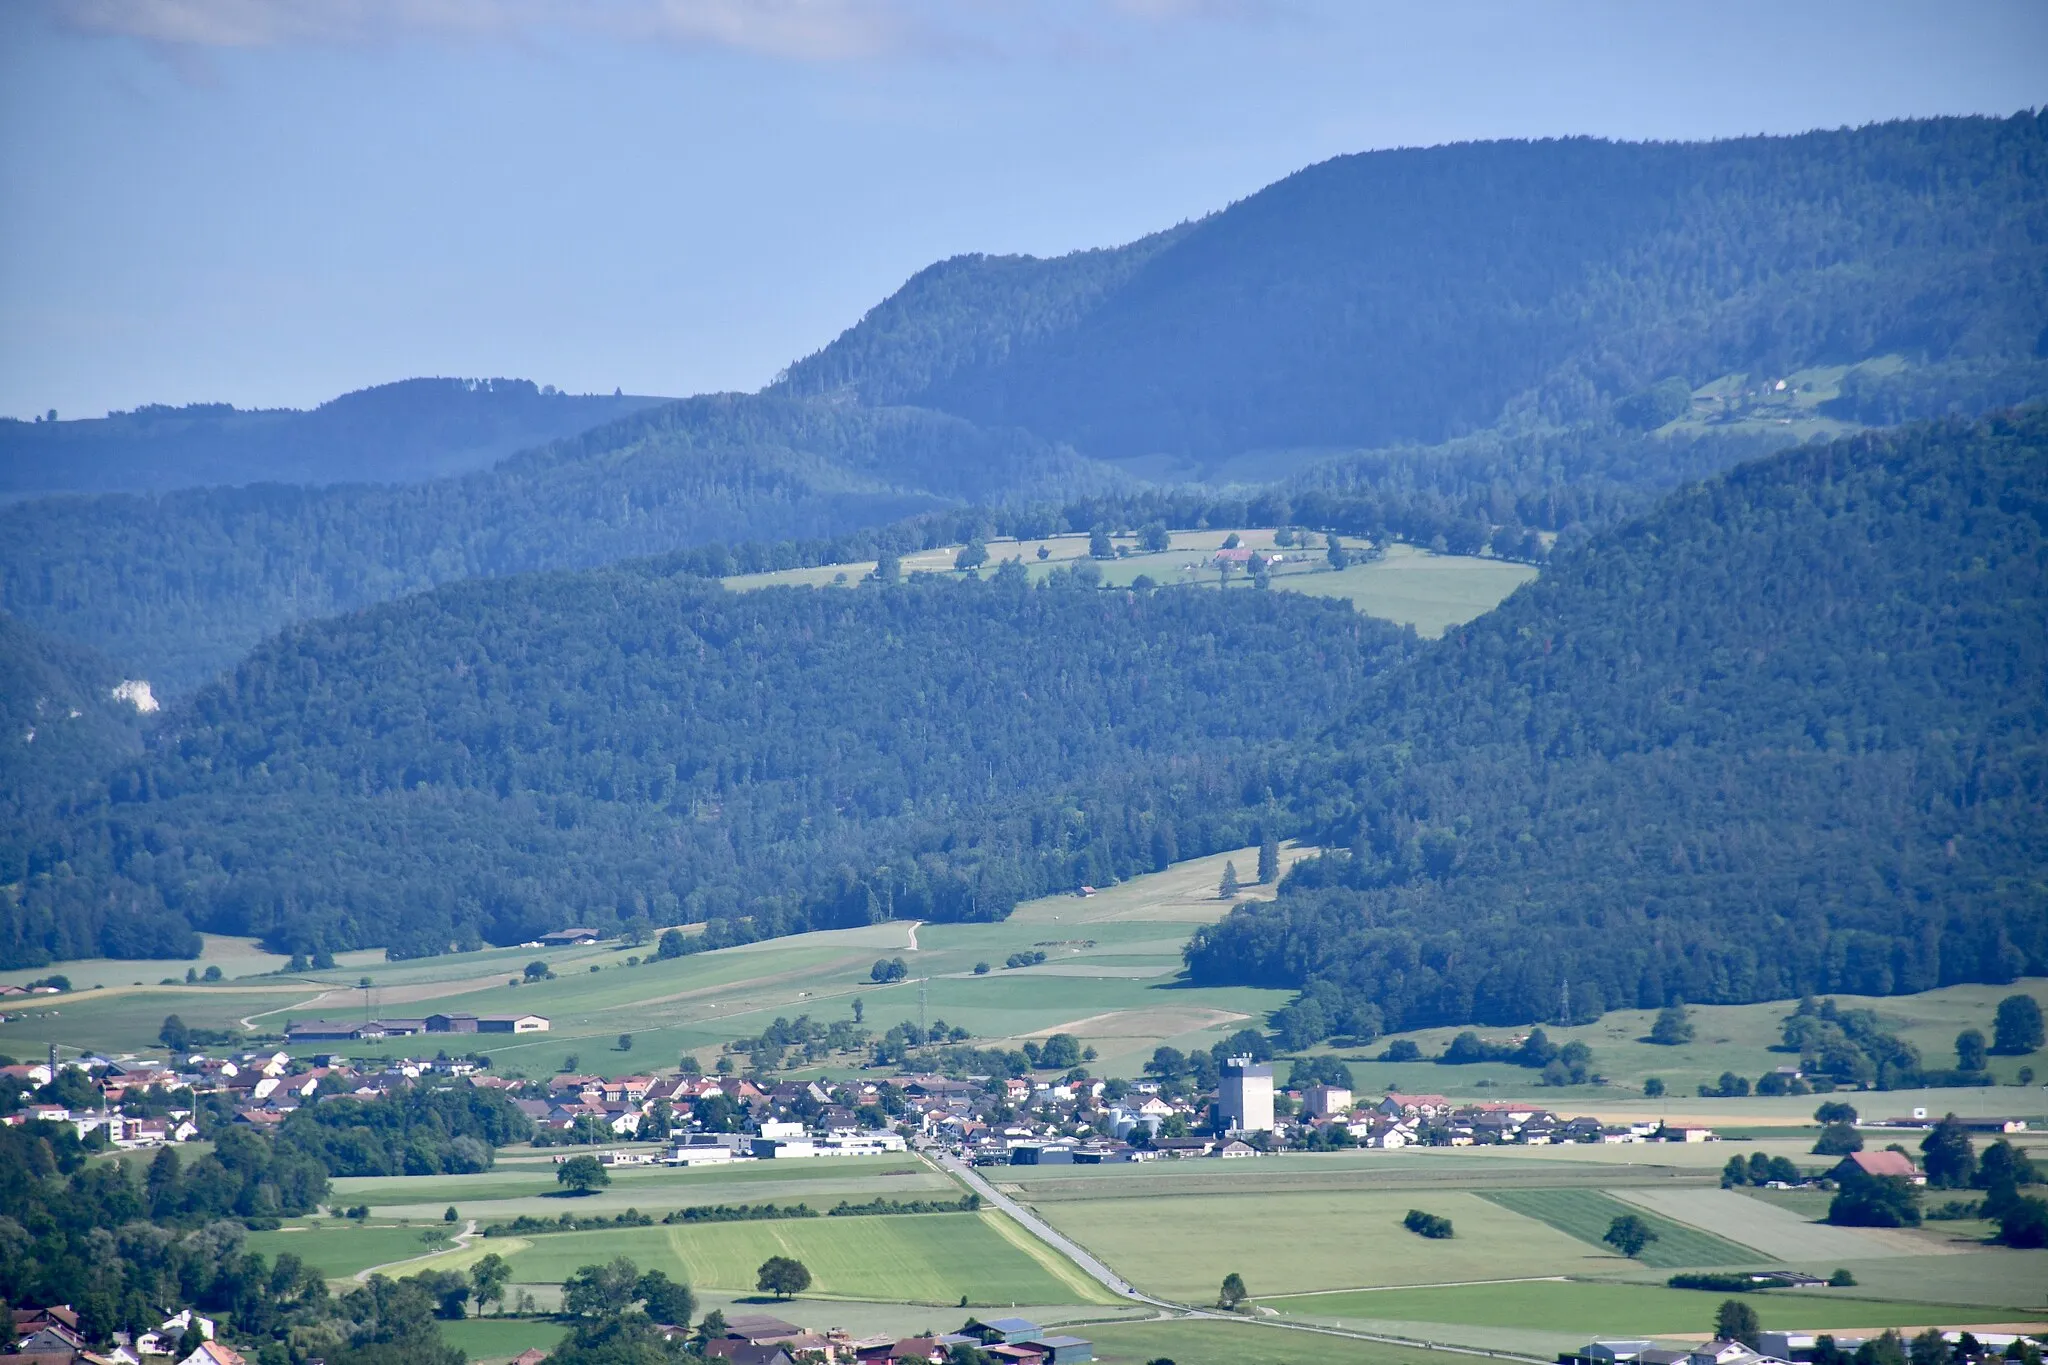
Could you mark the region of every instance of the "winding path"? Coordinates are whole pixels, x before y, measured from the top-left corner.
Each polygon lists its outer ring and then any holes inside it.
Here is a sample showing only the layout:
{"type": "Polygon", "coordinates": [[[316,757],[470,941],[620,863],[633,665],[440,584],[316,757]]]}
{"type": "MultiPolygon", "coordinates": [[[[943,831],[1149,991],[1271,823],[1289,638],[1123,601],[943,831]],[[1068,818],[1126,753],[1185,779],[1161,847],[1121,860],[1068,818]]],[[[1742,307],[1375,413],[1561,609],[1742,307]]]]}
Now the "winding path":
{"type": "Polygon", "coordinates": [[[355,1273],[353,1279],[358,1283],[366,1283],[370,1277],[417,1262],[442,1256],[453,1250],[467,1250],[472,1240],[479,1236],[477,1222],[474,1218],[467,1220],[464,1229],[453,1237],[454,1246],[442,1248],[399,1260],[365,1268],[355,1273]]]}
{"type": "Polygon", "coordinates": [[[1248,1323],[1259,1326],[1465,1355],[1548,1364],[1538,1358],[1514,1353],[1382,1335],[1266,1317],[1247,1319],[1237,1314],[1206,1310],[1152,1296],[1136,1288],[1098,1258],[1052,1227],[1042,1218],[999,1190],[970,1166],[950,1154],[941,1152],[924,1154],[990,1204],[1001,1210],[1034,1236],[1068,1258],[1092,1278],[1119,1297],[1158,1308],[1171,1317],[1248,1323]]]}

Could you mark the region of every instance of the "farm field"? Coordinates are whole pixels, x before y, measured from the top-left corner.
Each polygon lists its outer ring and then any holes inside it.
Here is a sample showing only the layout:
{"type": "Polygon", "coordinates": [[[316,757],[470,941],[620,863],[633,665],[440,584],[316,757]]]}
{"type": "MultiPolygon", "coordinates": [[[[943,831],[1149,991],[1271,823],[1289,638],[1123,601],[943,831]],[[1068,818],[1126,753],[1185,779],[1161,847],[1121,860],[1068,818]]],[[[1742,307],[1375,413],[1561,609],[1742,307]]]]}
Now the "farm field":
{"type": "Polygon", "coordinates": [[[631,1207],[654,1215],[685,1206],[721,1203],[807,1202],[822,1209],[844,1198],[955,1196],[958,1192],[948,1179],[915,1159],[878,1157],[806,1162],[750,1162],[727,1167],[618,1169],[612,1173],[612,1185],[591,1194],[567,1198],[559,1193],[552,1160],[525,1170],[505,1166],[472,1175],[344,1178],[334,1181],[333,1200],[343,1205],[368,1204],[379,1217],[439,1218],[445,1206],[457,1206],[460,1216],[485,1222],[521,1216],[614,1214],[631,1207]]]}
{"type": "Polygon", "coordinates": [[[1185,1319],[1089,1326],[1071,1329],[1094,1343],[1096,1360],[1111,1365],[1138,1365],[1157,1359],[1170,1359],[1178,1365],[1457,1365],[1471,1357],[1272,1327],[1248,1320],[1185,1319]]]}
{"type": "Polygon", "coordinates": [[[1925,1231],[1833,1227],[1784,1207],[1760,1201],[1728,1189],[1627,1189],[1615,1191],[1617,1198],[1651,1212],[1743,1242],[1778,1260],[1836,1263],[1865,1258],[1938,1254],[1947,1249],[1947,1239],[1937,1230],[1925,1231]]]}
{"type": "Polygon", "coordinates": [[[579,1266],[627,1255],[644,1269],[659,1268],[698,1287],[731,1292],[752,1292],[757,1267],[771,1255],[793,1256],[811,1269],[815,1281],[805,1297],[844,1298],[952,1305],[965,1295],[971,1304],[992,1305],[1057,1302],[1113,1302],[1099,1286],[999,1215],[988,1213],[802,1219],[626,1229],[538,1236],[509,1254],[516,1283],[558,1285],[579,1266]]]}
{"type": "Polygon", "coordinates": [[[274,1231],[249,1233],[246,1249],[271,1257],[291,1252],[329,1279],[345,1279],[364,1269],[427,1254],[435,1249],[422,1242],[422,1234],[443,1227],[437,1216],[409,1227],[376,1222],[364,1226],[347,1219],[313,1220],[274,1231]]]}
{"type": "Polygon", "coordinates": [[[1657,1236],[1635,1258],[1643,1265],[1662,1268],[1740,1266],[1767,1263],[1771,1258],[1753,1248],[1664,1217],[1651,1206],[1631,1205],[1601,1191],[1585,1189],[1565,1190],[1506,1190],[1489,1192],[1482,1197],[1505,1208],[1541,1222],[1594,1247],[1604,1247],[1603,1237],[1614,1218],[1634,1214],[1650,1226],[1657,1236]]]}
{"type": "Polygon", "coordinates": [[[1038,1204],[1037,1211],[1056,1227],[1147,1290],[1184,1302],[1211,1302],[1225,1274],[1240,1272],[1253,1293],[1504,1279],[1535,1275],[1610,1273],[1627,1262],[1473,1194],[1447,1188],[1432,1192],[1302,1191],[1167,1198],[1105,1198],[1038,1204]],[[1459,1235],[1446,1241],[1421,1238],[1400,1226],[1406,1210],[1417,1207],[1452,1219],[1459,1235]]]}
{"type": "Polygon", "coordinates": [[[540,1318],[530,1319],[490,1317],[471,1317],[464,1320],[439,1324],[440,1336],[449,1345],[465,1351],[472,1361],[485,1362],[509,1360],[531,1347],[549,1351],[569,1332],[567,1324],[540,1318]]]}
{"type": "MultiPolygon", "coordinates": [[[[1730,1070],[1752,1081],[1788,1058],[1769,1049],[1782,1039],[1782,1022],[1797,1002],[1783,1001],[1741,1005],[1690,1006],[1696,1037],[1691,1044],[1667,1047],[1646,1042],[1655,1010],[1615,1010],[1589,1025],[1545,1028],[1555,1042],[1582,1041],[1594,1050],[1594,1068],[1610,1084],[1552,1094],[1574,1112],[1621,1116],[1665,1116],[1727,1126],[1736,1122],[1809,1124],[1817,1101],[1805,1096],[1699,1099],[1696,1088],[1730,1070]],[[1653,1102],[1641,1096],[1642,1082],[1653,1075],[1666,1081],[1668,1097],[1653,1102]]],[[[2026,978],[2007,986],[1960,985],[1909,996],[1876,997],[1837,995],[1842,1008],[1871,1008],[1892,1031],[1918,1048],[1929,1065],[1952,1065],[1956,1034],[1974,1026],[1989,1035],[1997,1001],[2012,993],[2028,994],[2048,1008],[2048,979],[2026,978]]],[[[1361,1087],[1475,1097],[1539,1093],[1529,1072],[1503,1064],[1444,1066],[1432,1062],[1386,1063],[1375,1058],[1395,1037],[1414,1041],[1425,1057],[1440,1054],[1462,1027],[1410,1031],[1376,1040],[1369,1048],[1316,1048],[1347,1060],[1361,1087]]],[[[2015,1085],[2020,1068],[2031,1068],[2039,1081],[2048,1080],[2048,1049],[2025,1056],[1989,1058],[1989,1070],[1999,1086],[1864,1095],[1855,1099],[1866,1117],[1905,1115],[1915,1106],[1972,1115],[2048,1116],[2048,1094],[2015,1085]]],[[[1481,1036],[1504,1037],[1517,1030],[1481,1030],[1481,1036]]]]}
{"type": "MultiPolygon", "coordinates": [[[[1135,534],[1111,538],[1129,557],[1097,562],[1106,587],[1128,587],[1141,575],[1162,586],[1180,584],[1256,591],[1248,576],[1236,573],[1226,583],[1208,563],[1229,535],[1237,534],[1243,547],[1283,556],[1272,575],[1272,589],[1345,599],[1362,614],[1413,626],[1429,639],[1491,610],[1522,584],[1538,576],[1535,566],[1485,557],[1438,554],[1408,544],[1390,544],[1382,560],[1341,570],[1328,569],[1321,535],[1313,548],[1276,547],[1271,529],[1173,531],[1171,547],[1162,552],[1141,552],[1135,534]]],[[[995,539],[985,542],[990,559],[985,574],[1004,559],[1021,558],[1035,581],[1088,558],[1088,535],[1072,534],[1035,540],[995,539]]],[[[749,591],[772,587],[850,587],[874,572],[874,560],[731,576],[722,581],[730,590],[749,591]]],[[[959,546],[948,546],[903,556],[903,573],[953,573],[959,546]]]]}
{"type": "MultiPolygon", "coordinates": [[[[1579,1343],[1599,1335],[1704,1335],[1711,1331],[1715,1309],[1728,1295],[1650,1285],[1537,1280],[1517,1283],[1380,1290],[1287,1297],[1261,1302],[1285,1315],[1398,1334],[1439,1325],[1518,1328],[1576,1338],[1579,1343]]],[[[1846,1329],[1981,1323],[1981,1311],[1950,1304],[1869,1301],[1836,1297],[1836,1291],[1781,1291],[1744,1295],[1767,1329],[1846,1329]]]]}

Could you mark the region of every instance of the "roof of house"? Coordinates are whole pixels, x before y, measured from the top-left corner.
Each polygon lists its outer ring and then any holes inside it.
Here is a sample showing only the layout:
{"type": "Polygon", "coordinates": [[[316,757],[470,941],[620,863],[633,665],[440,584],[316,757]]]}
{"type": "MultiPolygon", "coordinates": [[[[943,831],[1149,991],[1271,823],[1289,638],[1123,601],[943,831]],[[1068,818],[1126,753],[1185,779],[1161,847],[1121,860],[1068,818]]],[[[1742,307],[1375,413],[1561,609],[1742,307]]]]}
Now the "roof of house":
{"type": "Polygon", "coordinates": [[[1910,1158],[1902,1154],[1886,1150],[1874,1152],[1859,1152],[1848,1155],[1844,1164],[1853,1164],[1865,1174],[1880,1177],[1902,1177],[1911,1178],[1920,1174],[1910,1158]]]}

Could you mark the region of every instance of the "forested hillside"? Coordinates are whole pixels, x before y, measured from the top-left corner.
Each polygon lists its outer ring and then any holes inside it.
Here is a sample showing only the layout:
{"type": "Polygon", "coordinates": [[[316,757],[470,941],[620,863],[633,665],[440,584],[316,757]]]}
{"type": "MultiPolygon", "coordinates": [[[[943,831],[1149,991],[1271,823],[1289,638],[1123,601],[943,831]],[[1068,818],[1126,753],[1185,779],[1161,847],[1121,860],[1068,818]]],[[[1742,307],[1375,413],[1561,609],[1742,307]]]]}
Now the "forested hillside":
{"type": "Polygon", "coordinates": [[[1344,757],[1293,792],[1301,823],[1344,851],[1297,870],[1276,905],[1241,910],[1189,946],[1188,963],[1201,981],[1314,985],[1329,1024],[1373,1006],[1394,1026],[1555,1018],[1567,991],[1576,1018],[1619,1006],[1776,999],[1829,991],[1881,994],[2048,972],[2048,419],[2038,409],[2017,419],[1911,428],[1786,452],[1675,495],[1655,512],[1554,558],[1540,581],[1365,690],[1333,737],[1344,757]]]}
{"type": "MultiPolygon", "coordinates": [[[[198,687],[276,628],[467,577],[596,564],[691,547],[838,535],[980,501],[1006,512],[1132,490],[1132,478],[1264,483],[1297,516],[1467,544],[1604,522],[1640,509],[1651,495],[1759,452],[1777,426],[1647,435],[1691,407],[1690,387],[1741,370],[1760,385],[1798,365],[1886,356],[1886,369],[1858,373],[1827,406],[1841,420],[1879,423],[2048,395],[2048,117],[2024,114],[1701,144],[1491,143],[1363,154],[1316,165],[1209,217],[1124,246],[1048,260],[973,255],[931,266],[764,395],[708,397],[642,410],[466,474],[397,486],[255,487],[46,499],[0,509],[0,610],[102,653],[171,696],[198,687]]],[[[410,476],[458,447],[467,461],[581,402],[520,387],[420,381],[342,398],[310,415],[146,411],[101,423],[13,424],[0,432],[36,458],[104,472],[145,449],[168,470],[272,460],[287,431],[304,479],[410,476]]]]}
{"type": "MultiPolygon", "coordinates": [[[[86,649],[48,637],[0,613],[0,820],[13,825],[71,791],[87,790],[117,762],[139,752],[145,711],[115,692],[125,679],[114,665],[86,649]]],[[[154,705],[154,698],[142,699],[142,706],[154,705]]]]}
{"type": "Polygon", "coordinates": [[[95,798],[7,839],[0,887],[0,963],[132,949],[137,926],[257,934],[287,951],[383,944],[402,956],[484,941],[514,944],[562,924],[713,919],[712,942],[891,917],[998,918],[1019,898],[1118,877],[1255,838],[1292,770],[1294,748],[1336,720],[1371,675],[1408,650],[1412,636],[1331,603],[1286,593],[1095,592],[1062,573],[1040,588],[1023,586],[1021,566],[990,581],[928,580],[831,593],[779,589],[743,595],[646,566],[470,582],[287,632],[165,718],[143,759],[115,773],[95,798]]]}
{"type": "Polygon", "coordinates": [[[0,507],[0,608],[42,628],[90,644],[166,693],[187,692],[228,666],[280,625],[349,610],[457,579],[559,567],[584,567],[711,541],[823,536],[1010,489],[1087,491],[1109,485],[1104,475],[1026,435],[991,434],[944,414],[904,409],[869,410],[746,396],[713,396],[649,409],[457,478],[400,486],[258,487],[49,499],[0,507]]]}
{"type": "Polygon", "coordinates": [[[619,395],[568,395],[521,380],[421,379],[382,385],[343,395],[312,410],[237,410],[226,404],[153,405],[101,418],[36,422],[0,419],[0,498],[67,492],[149,492],[209,485],[280,483],[409,482],[479,469],[517,451],[564,437],[669,399],[619,395]]]}
{"type": "Polygon", "coordinates": [[[1733,371],[1772,373],[1894,351],[1936,366],[1906,417],[1944,411],[1951,392],[1969,410],[2042,394],[2035,358],[2048,316],[2048,117],[2026,112],[2008,119],[1940,119],[1715,143],[1497,142],[1349,155],[1306,169],[1195,224],[1120,249],[1052,260],[966,257],[922,273],[824,351],[794,366],[784,382],[793,393],[853,392],[874,401],[936,406],[980,422],[1024,426],[1101,459],[1175,454],[1192,470],[1235,451],[1431,442],[1507,422],[1584,420],[1673,375],[1694,385],[1733,371]]]}

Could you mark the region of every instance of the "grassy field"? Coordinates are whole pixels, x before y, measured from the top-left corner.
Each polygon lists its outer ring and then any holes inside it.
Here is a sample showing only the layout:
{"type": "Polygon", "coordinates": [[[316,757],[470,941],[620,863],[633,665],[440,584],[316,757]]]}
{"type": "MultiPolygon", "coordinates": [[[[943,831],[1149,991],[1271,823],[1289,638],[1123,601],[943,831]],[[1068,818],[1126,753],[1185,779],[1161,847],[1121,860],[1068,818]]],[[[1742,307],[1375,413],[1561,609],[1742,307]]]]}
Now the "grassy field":
{"type": "MultiPolygon", "coordinates": [[[[1449,627],[1481,616],[1538,573],[1533,566],[1477,556],[1440,555],[1405,544],[1390,545],[1383,560],[1336,571],[1329,569],[1320,535],[1314,548],[1276,547],[1271,529],[1174,531],[1169,550],[1142,553],[1134,535],[1113,538],[1128,557],[1098,562],[1105,586],[1128,587],[1142,575],[1161,585],[1182,584],[1256,591],[1249,577],[1239,572],[1225,582],[1209,562],[1228,536],[1236,533],[1243,546],[1282,556],[1271,575],[1272,589],[1345,599],[1363,614],[1415,627],[1419,634],[1433,638],[1449,627]]],[[[1088,558],[1088,536],[1068,535],[1036,540],[995,539],[987,543],[991,566],[1007,558],[1021,558],[1035,579],[1088,558]]],[[[874,561],[733,576],[723,580],[729,589],[742,592],[770,587],[843,587],[855,585],[874,571],[874,561]]],[[[948,546],[903,557],[903,573],[951,573],[960,546],[948,546]]]]}
{"type": "Polygon", "coordinates": [[[569,1331],[567,1324],[544,1319],[473,1317],[461,1321],[439,1323],[440,1334],[446,1343],[464,1351],[472,1361],[485,1362],[508,1360],[531,1348],[550,1351],[569,1331]]]}
{"type": "Polygon", "coordinates": [[[364,1269],[409,1258],[427,1255],[434,1249],[422,1243],[422,1233],[441,1226],[437,1217],[409,1227],[378,1223],[360,1225],[344,1219],[312,1220],[276,1231],[250,1233],[246,1248],[271,1257],[288,1252],[296,1255],[330,1279],[344,1279],[364,1269]]]}
{"type": "MultiPolygon", "coordinates": [[[[1714,1311],[1728,1295],[1647,1285],[1542,1280],[1517,1283],[1382,1290],[1290,1297],[1264,1302],[1284,1314],[1343,1324],[1440,1324],[1512,1327],[1582,1336],[1697,1334],[1711,1331],[1714,1311]]],[[[1767,1329],[1842,1329],[1961,1324],[1982,1321],[1981,1312],[1951,1304],[1867,1301],[1839,1297],[1832,1291],[1783,1291],[1745,1295],[1767,1329]]]]}
{"type": "MultiPolygon", "coordinates": [[[[1730,1006],[1694,1006],[1695,1042],[1673,1048],[1646,1042],[1655,1010],[1616,1010],[1591,1025],[1545,1028],[1555,1041],[1583,1040],[1594,1052],[1594,1068],[1610,1085],[1548,1092],[1546,1101],[1574,1112],[1664,1115],[1704,1119],[1711,1124],[1809,1122],[1817,1101],[1809,1097],[1700,1099],[1696,1087],[1731,1070],[1751,1081],[1793,1058],[1769,1049],[1782,1039],[1782,1024],[1794,1001],[1730,1006]],[[1644,1101],[1641,1084],[1651,1075],[1666,1081],[1668,1099],[1644,1101]]],[[[2032,977],[2007,986],[1963,985],[1903,997],[1836,996],[1843,1008],[1872,1008],[1891,1030],[1918,1048],[1929,1066],[1951,1065],[1956,1034],[1974,1026],[1989,1036],[1998,1000],[2013,993],[2029,994],[2048,1008],[2048,980],[2032,977]]],[[[1467,1096],[1544,1095],[1526,1070],[1502,1064],[1443,1066],[1429,1062],[1383,1063],[1373,1059],[1396,1037],[1414,1041],[1426,1057],[1441,1053],[1460,1028],[1439,1028],[1394,1035],[1363,1049],[1320,1049],[1346,1058],[1362,1087],[1467,1096]]],[[[1851,1097],[1868,1117],[1903,1115],[1916,1106],[1973,1115],[2013,1113],[2031,1117],[2048,1116],[2048,1098],[2039,1089],[2016,1089],[2018,1070],[2031,1067],[2038,1080],[2048,1080],[2048,1049],[2028,1056],[1991,1058],[1989,1068],[2000,1086],[1851,1097]]],[[[1480,1030],[1483,1036],[1505,1037],[1513,1030],[1480,1030]]]]}
{"type": "Polygon", "coordinates": [[[1379,1344],[1348,1338],[1281,1329],[1251,1321],[1203,1320],[1199,1319],[1080,1327],[1070,1329],[1094,1343],[1096,1360],[1111,1365],[1139,1365],[1152,1360],[1169,1359],[1177,1365],[1453,1365],[1470,1357],[1379,1344]]]}
{"type": "Polygon", "coordinates": [[[1116,1198],[1044,1203],[1037,1209],[1047,1220],[1146,1289],[1186,1302],[1212,1301],[1226,1273],[1242,1273],[1253,1293],[1501,1279],[1533,1275],[1604,1272],[1624,1263],[1616,1257],[1472,1194],[1447,1188],[1428,1192],[1309,1191],[1152,1198],[1116,1198]],[[1458,1236],[1448,1240],[1428,1240],[1404,1230],[1400,1220],[1411,1207],[1452,1218],[1458,1236]]]}
{"type": "Polygon", "coordinates": [[[1590,1246],[1604,1248],[1603,1237],[1614,1218],[1633,1214],[1647,1223],[1658,1236],[1635,1258],[1645,1265],[1664,1268],[1755,1265],[1770,1260],[1756,1250],[1675,1221],[1645,1207],[1622,1202],[1611,1195],[1588,1189],[1489,1191],[1484,1198],[1576,1238],[1590,1246]]]}
{"type": "Polygon", "coordinates": [[[770,1255],[788,1255],[804,1262],[815,1278],[809,1297],[864,1299],[951,1305],[965,1295],[973,1305],[1108,1301],[1103,1291],[1074,1268],[1022,1234],[1009,1219],[993,1214],[939,1214],[888,1217],[828,1218],[629,1229],[535,1237],[510,1256],[517,1283],[559,1284],[579,1266],[622,1255],[707,1289],[744,1293],[753,1289],[756,1270],[770,1255]]]}
{"type": "Polygon", "coordinates": [[[447,1205],[457,1206],[460,1216],[486,1222],[525,1216],[615,1214],[631,1207],[656,1216],[674,1208],[719,1203],[806,1202],[823,1210],[843,1199],[952,1197],[959,1192],[950,1180],[919,1161],[878,1157],[806,1162],[752,1162],[729,1167],[621,1169],[612,1173],[612,1185],[587,1196],[565,1197],[559,1193],[551,1162],[528,1172],[496,1171],[463,1176],[381,1177],[336,1180],[333,1200],[346,1206],[363,1202],[381,1217],[438,1218],[447,1205]]]}

